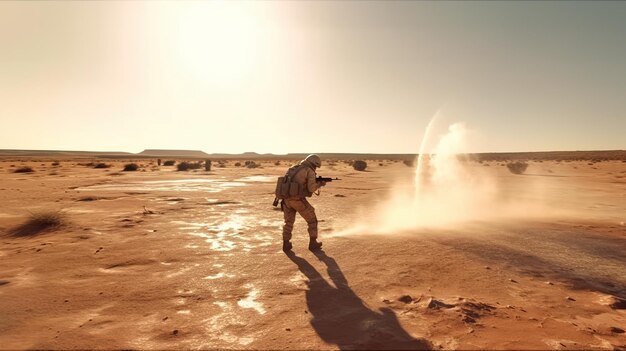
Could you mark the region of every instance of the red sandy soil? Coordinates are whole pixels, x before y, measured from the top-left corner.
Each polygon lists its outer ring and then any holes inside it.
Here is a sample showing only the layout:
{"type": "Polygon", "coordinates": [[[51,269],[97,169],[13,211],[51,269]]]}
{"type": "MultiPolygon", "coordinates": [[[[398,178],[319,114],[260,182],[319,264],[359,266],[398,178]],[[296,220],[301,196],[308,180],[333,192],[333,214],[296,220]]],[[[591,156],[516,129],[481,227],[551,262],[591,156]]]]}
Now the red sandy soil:
{"type": "Polygon", "coordinates": [[[626,226],[626,162],[531,162],[525,175],[513,175],[499,162],[472,165],[489,171],[511,191],[519,191],[527,183],[541,179],[546,205],[566,209],[564,216],[470,223],[447,228],[410,230],[390,234],[360,233],[343,236],[333,235],[370,217],[397,179],[411,179],[413,170],[399,162],[369,161],[368,172],[357,172],[343,162],[325,166],[317,173],[343,179],[326,185],[319,197],[311,198],[318,214],[324,251],[316,254],[307,250],[306,223],[297,218],[292,255],[281,252],[282,213],[272,208],[274,177],[283,174],[287,164],[263,163],[261,168],[234,167],[235,160],[211,171],[176,172],[174,167],[159,167],[144,160],[143,172],[120,172],[125,161],[103,161],[113,165],[105,170],[79,165],[80,159],[63,159],[55,167],[50,159],[0,161],[0,349],[571,349],[626,349],[626,226]],[[65,222],[61,227],[47,228],[26,225],[30,212],[61,210],[65,222]],[[34,173],[13,173],[22,165],[32,166],[34,173]]]}

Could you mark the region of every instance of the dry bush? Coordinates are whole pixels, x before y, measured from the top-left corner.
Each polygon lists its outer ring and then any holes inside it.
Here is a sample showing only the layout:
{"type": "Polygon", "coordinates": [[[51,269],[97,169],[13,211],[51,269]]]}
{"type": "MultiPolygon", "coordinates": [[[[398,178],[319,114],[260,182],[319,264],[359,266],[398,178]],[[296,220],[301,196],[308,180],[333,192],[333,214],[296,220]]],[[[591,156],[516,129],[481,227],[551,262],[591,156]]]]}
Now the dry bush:
{"type": "Polygon", "coordinates": [[[274,165],[277,166],[281,165],[281,162],[280,161],[276,161],[275,160],[274,165]]]}
{"type": "Polygon", "coordinates": [[[256,168],[260,167],[260,162],[259,164],[254,161],[250,160],[246,160],[245,163],[244,163],[247,168],[256,168]]]}
{"type": "Polygon", "coordinates": [[[103,163],[99,163],[95,164],[94,168],[99,169],[110,168],[111,166],[111,165],[103,163]]]}
{"type": "Polygon", "coordinates": [[[363,171],[367,168],[367,164],[365,161],[361,160],[357,160],[352,164],[353,168],[358,171],[363,171]]]}
{"type": "Polygon", "coordinates": [[[171,166],[175,165],[176,161],[174,160],[167,160],[162,164],[165,166],[171,166]]]}
{"type": "Polygon", "coordinates": [[[137,171],[139,167],[136,163],[131,163],[124,165],[123,171],[137,171]]]}
{"type": "Polygon", "coordinates": [[[59,228],[68,223],[65,216],[61,211],[43,211],[39,212],[31,213],[29,219],[21,225],[13,229],[10,233],[11,235],[19,237],[26,236],[31,236],[39,234],[43,232],[59,228]]]}
{"type": "Polygon", "coordinates": [[[406,166],[410,167],[414,167],[415,165],[415,159],[412,159],[408,160],[403,160],[403,162],[406,166]]]}
{"type": "Polygon", "coordinates": [[[14,173],[31,173],[35,171],[30,167],[28,166],[23,166],[14,170],[14,173]]]}
{"type": "Polygon", "coordinates": [[[177,166],[177,170],[179,171],[183,171],[194,170],[202,168],[202,163],[200,162],[192,163],[194,162],[187,162],[186,161],[179,163],[177,166]]]}
{"type": "Polygon", "coordinates": [[[526,170],[528,166],[528,164],[524,162],[516,161],[518,162],[513,162],[506,165],[510,172],[514,174],[523,174],[526,170]]]}
{"type": "Polygon", "coordinates": [[[241,165],[241,163],[240,162],[236,162],[235,165],[236,167],[240,167],[241,165]]]}

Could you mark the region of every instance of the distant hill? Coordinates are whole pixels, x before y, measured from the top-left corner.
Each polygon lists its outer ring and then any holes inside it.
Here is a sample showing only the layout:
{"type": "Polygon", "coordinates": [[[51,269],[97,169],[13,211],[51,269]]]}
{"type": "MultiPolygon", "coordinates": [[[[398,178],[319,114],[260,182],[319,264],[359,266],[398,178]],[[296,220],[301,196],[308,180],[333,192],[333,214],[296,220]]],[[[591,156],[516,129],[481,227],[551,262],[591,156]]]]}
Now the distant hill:
{"type": "MultiPolygon", "coordinates": [[[[254,152],[247,152],[239,154],[216,153],[208,154],[199,150],[171,150],[147,149],[139,153],[115,152],[72,151],[52,150],[26,150],[0,149],[0,157],[69,157],[92,158],[158,158],[207,159],[269,160],[300,160],[305,158],[309,153],[268,154],[261,154],[254,152]]],[[[486,161],[523,160],[626,160],[626,150],[600,150],[596,151],[562,151],[528,152],[482,153],[469,154],[476,159],[486,161]]],[[[415,158],[417,154],[383,154],[361,153],[318,153],[323,160],[380,160],[384,159],[391,160],[407,160],[415,158]]]]}
{"type": "Polygon", "coordinates": [[[148,149],[136,154],[137,156],[160,157],[183,157],[196,158],[209,157],[210,155],[202,151],[198,150],[174,150],[152,149],[148,149]]]}
{"type": "Polygon", "coordinates": [[[18,157],[23,156],[60,156],[83,157],[126,157],[133,156],[133,153],[125,152],[109,152],[83,151],[61,150],[26,150],[4,149],[0,149],[0,156],[14,156],[18,157]]]}

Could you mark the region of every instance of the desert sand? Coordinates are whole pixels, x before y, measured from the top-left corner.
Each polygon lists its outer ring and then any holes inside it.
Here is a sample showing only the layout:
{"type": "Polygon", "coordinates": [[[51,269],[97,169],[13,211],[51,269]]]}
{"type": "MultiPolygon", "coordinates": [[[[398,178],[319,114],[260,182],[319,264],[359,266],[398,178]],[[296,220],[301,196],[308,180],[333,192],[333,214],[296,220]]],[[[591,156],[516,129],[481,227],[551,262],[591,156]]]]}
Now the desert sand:
{"type": "Polygon", "coordinates": [[[626,161],[531,161],[524,175],[511,174],[502,162],[471,162],[470,169],[489,173],[509,198],[519,198],[543,205],[540,212],[493,218],[487,216],[454,224],[379,232],[369,224],[396,185],[413,179],[414,169],[394,160],[369,160],[366,172],[358,172],[343,161],[326,162],[317,174],[343,179],[326,185],[311,201],[318,214],[323,253],[308,252],[306,225],[300,217],[296,220],[293,254],[281,252],[282,213],[271,206],[275,177],[283,174],[289,162],[262,161],[260,168],[235,167],[233,160],[208,172],[203,170],[179,172],[172,166],[156,166],[156,160],[141,158],[139,172],[121,172],[125,160],[98,160],[39,158],[0,158],[0,349],[542,349],[626,349],[626,161]],[[30,212],[61,211],[65,222],[61,226],[45,229],[27,225],[30,212]],[[99,161],[111,164],[111,168],[99,169],[78,164],[99,161]],[[32,166],[34,173],[13,173],[20,166],[32,166]]]}

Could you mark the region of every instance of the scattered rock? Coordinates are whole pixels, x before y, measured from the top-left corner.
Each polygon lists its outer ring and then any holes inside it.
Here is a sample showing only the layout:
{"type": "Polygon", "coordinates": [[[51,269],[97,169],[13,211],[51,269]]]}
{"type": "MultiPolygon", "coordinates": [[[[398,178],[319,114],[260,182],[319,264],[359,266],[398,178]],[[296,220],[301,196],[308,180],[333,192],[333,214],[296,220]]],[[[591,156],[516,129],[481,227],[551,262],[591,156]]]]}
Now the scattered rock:
{"type": "Polygon", "coordinates": [[[490,270],[491,268],[492,267],[486,266],[485,265],[485,269],[490,270]]]}
{"type": "Polygon", "coordinates": [[[291,329],[289,328],[285,328],[286,331],[291,331],[291,329]]]}
{"type": "Polygon", "coordinates": [[[626,300],[621,298],[616,297],[612,297],[612,302],[608,305],[613,309],[618,309],[622,310],[626,309],[626,300]]]}
{"type": "Polygon", "coordinates": [[[9,283],[9,281],[5,280],[0,280],[0,286],[5,285],[9,283]]]}
{"type": "Polygon", "coordinates": [[[404,295],[399,298],[398,297],[398,301],[402,302],[406,304],[410,303],[414,300],[413,299],[410,295],[404,295]]]}
{"type": "Polygon", "coordinates": [[[577,301],[573,298],[568,296],[569,297],[566,297],[567,300],[572,301],[577,301]]]}
{"type": "Polygon", "coordinates": [[[611,332],[615,333],[622,334],[625,332],[624,329],[623,329],[616,327],[612,327],[610,328],[611,332]]]}
{"type": "Polygon", "coordinates": [[[513,279],[509,279],[510,282],[515,283],[519,283],[517,281],[513,279]]]}
{"type": "Polygon", "coordinates": [[[162,321],[164,321],[168,319],[170,317],[167,316],[163,318],[162,321]]]}
{"type": "Polygon", "coordinates": [[[545,283],[549,285],[554,285],[552,282],[548,281],[545,283]]]}
{"type": "Polygon", "coordinates": [[[441,301],[439,301],[433,298],[431,298],[427,305],[427,308],[432,309],[448,308],[452,308],[456,306],[454,305],[445,303],[441,301]]]}
{"type": "Polygon", "coordinates": [[[340,194],[336,194],[333,196],[338,197],[347,197],[344,195],[340,194]]]}
{"type": "Polygon", "coordinates": [[[177,330],[173,330],[172,335],[178,335],[179,331],[177,330]]]}
{"type": "Polygon", "coordinates": [[[471,317],[466,315],[462,320],[463,322],[468,323],[476,323],[476,320],[475,319],[471,317]]]}
{"type": "Polygon", "coordinates": [[[70,301],[67,299],[63,301],[66,303],[70,301]]]}
{"type": "Polygon", "coordinates": [[[387,299],[383,299],[382,302],[388,304],[392,303],[391,302],[391,301],[387,299]]]}

